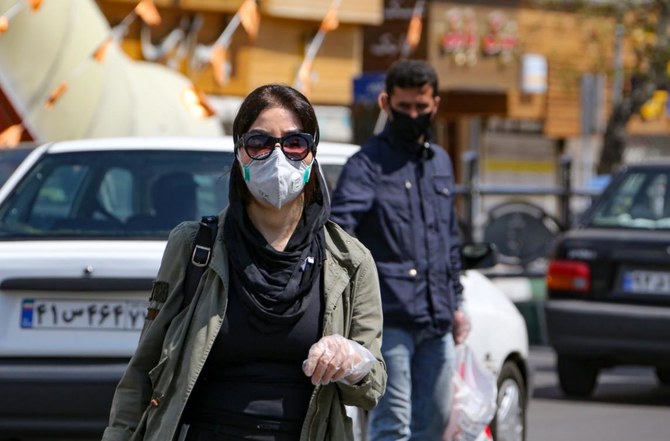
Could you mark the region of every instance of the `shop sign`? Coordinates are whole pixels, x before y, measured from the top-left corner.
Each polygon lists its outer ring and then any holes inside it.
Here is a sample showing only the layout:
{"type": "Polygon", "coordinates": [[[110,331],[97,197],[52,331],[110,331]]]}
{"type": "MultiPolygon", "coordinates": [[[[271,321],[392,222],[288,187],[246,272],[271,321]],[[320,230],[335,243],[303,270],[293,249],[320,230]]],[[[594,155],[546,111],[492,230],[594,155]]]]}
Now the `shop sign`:
{"type": "Polygon", "coordinates": [[[548,75],[547,60],[543,55],[527,53],[523,55],[521,59],[521,92],[527,94],[542,93],[546,93],[547,89],[547,81],[548,75]]]}
{"type": "MultiPolygon", "coordinates": [[[[402,50],[403,44],[405,40],[408,27],[408,20],[388,20],[378,26],[363,26],[363,40],[364,44],[363,63],[362,70],[365,72],[379,72],[386,71],[391,64],[399,58],[402,50]]],[[[426,58],[427,49],[426,38],[422,37],[418,46],[412,54],[412,58],[426,58]]]]}
{"type": "Polygon", "coordinates": [[[479,37],[478,26],[475,14],[473,10],[469,8],[450,8],[446,13],[447,29],[442,37],[442,44],[441,48],[443,53],[452,55],[455,62],[459,66],[467,64],[471,65],[476,63],[479,49],[479,37]]]}
{"type": "Polygon", "coordinates": [[[519,47],[518,23],[502,11],[494,10],[485,15],[477,14],[473,8],[451,7],[445,11],[445,21],[446,29],[441,37],[441,53],[452,57],[455,63],[460,66],[476,64],[479,57],[494,57],[502,64],[507,64],[512,61],[519,47]]]}
{"type": "MultiPolygon", "coordinates": [[[[400,58],[406,38],[410,20],[414,11],[416,0],[384,0],[384,22],[379,25],[371,26],[363,26],[363,58],[362,72],[379,72],[386,71],[392,63],[400,58]]],[[[423,26],[422,36],[418,45],[412,53],[412,58],[427,59],[427,46],[425,37],[427,26],[423,26]]]]}
{"type": "Polygon", "coordinates": [[[385,88],[385,73],[364,73],[353,79],[354,102],[359,103],[376,103],[379,95],[385,88]]]}
{"type": "Polygon", "coordinates": [[[414,11],[415,0],[386,0],[384,7],[384,17],[385,21],[396,20],[408,21],[412,17],[413,9],[414,11]]]}

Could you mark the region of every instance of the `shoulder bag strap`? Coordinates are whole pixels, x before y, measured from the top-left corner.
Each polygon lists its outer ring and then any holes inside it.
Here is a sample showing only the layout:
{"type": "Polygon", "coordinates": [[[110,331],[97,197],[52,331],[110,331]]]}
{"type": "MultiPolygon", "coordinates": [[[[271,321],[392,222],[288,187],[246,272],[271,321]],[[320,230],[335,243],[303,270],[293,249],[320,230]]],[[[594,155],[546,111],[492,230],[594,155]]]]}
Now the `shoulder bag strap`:
{"type": "Polygon", "coordinates": [[[205,216],[201,219],[198,232],[197,233],[193,249],[186,271],[183,290],[183,294],[182,309],[188,307],[192,300],[200,280],[210,260],[213,246],[217,234],[218,224],[218,216],[205,216]]]}

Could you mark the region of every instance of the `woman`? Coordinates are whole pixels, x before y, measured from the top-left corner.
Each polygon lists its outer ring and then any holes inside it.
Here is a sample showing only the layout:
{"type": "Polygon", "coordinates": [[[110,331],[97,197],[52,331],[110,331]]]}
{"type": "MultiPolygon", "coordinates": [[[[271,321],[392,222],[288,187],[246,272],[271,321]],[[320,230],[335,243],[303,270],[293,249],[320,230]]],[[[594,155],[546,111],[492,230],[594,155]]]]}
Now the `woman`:
{"type": "Polygon", "coordinates": [[[259,87],[245,98],[232,126],[237,160],[230,174],[230,205],[219,217],[219,228],[211,258],[193,299],[187,307],[181,307],[183,280],[198,227],[193,221],[180,224],[171,232],[150,300],[149,311],[139,345],[115,393],[109,424],[102,441],[131,440],[310,440],[352,440],[351,421],[345,413],[345,404],[371,410],[385,390],[386,373],[380,352],[382,319],[378,280],[374,263],[367,249],[329,220],[330,206],[325,182],[315,159],[319,129],[314,110],[306,98],[292,87],[273,84],[259,87]]]}

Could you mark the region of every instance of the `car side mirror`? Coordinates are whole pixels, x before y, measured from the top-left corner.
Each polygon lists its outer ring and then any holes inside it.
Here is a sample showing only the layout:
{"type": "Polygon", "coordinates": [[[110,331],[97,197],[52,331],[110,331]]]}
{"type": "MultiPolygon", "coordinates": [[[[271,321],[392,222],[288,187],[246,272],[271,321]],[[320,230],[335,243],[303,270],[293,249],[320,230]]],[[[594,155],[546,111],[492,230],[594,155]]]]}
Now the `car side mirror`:
{"type": "Polygon", "coordinates": [[[481,269],[493,267],[497,262],[497,249],[493,243],[464,243],[461,248],[461,255],[462,267],[464,270],[471,269],[481,269]]]}

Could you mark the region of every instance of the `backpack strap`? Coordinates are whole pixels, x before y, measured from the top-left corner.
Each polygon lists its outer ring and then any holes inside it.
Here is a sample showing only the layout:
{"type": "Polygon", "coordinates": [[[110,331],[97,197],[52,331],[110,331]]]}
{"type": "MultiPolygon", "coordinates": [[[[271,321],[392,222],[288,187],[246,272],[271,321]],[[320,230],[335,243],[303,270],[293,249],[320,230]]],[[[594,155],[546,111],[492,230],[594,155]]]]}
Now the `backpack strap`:
{"type": "Polygon", "coordinates": [[[217,234],[218,224],[218,216],[205,216],[201,218],[198,232],[196,236],[192,254],[187,267],[184,281],[183,294],[182,309],[186,308],[191,302],[201,278],[211,258],[212,248],[217,234]]]}

